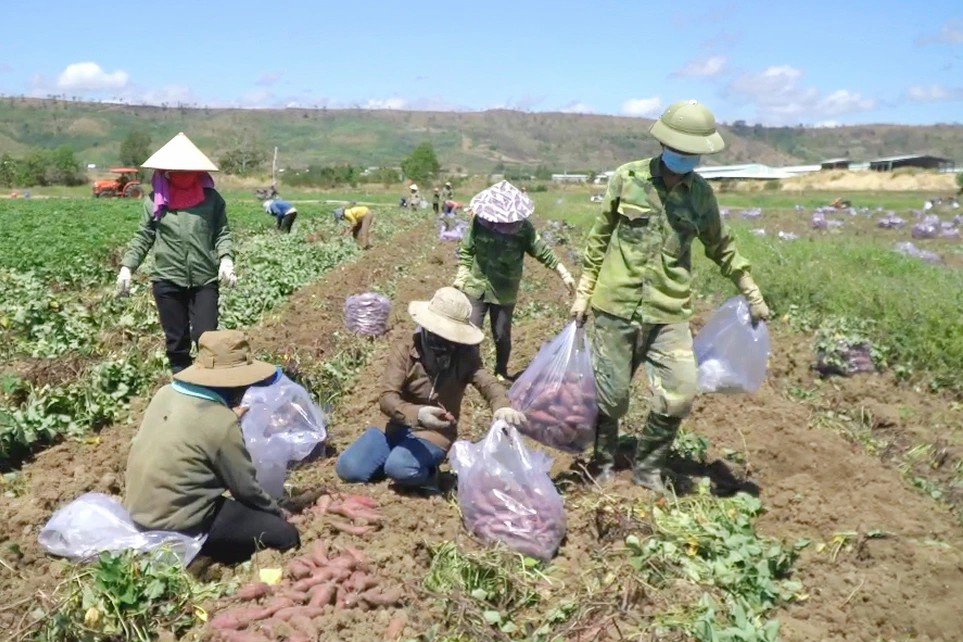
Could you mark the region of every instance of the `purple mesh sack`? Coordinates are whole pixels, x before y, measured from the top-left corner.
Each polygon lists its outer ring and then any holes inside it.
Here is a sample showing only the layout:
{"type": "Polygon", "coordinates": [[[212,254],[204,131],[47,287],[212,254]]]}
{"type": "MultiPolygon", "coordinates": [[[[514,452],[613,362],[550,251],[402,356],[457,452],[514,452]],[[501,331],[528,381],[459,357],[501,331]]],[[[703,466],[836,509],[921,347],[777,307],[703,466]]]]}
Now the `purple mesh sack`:
{"type": "Polygon", "coordinates": [[[391,301],[386,297],[378,293],[370,292],[348,297],[345,306],[345,319],[347,327],[351,332],[364,336],[381,336],[387,332],[388,320],[391,310],[391,301]]]}

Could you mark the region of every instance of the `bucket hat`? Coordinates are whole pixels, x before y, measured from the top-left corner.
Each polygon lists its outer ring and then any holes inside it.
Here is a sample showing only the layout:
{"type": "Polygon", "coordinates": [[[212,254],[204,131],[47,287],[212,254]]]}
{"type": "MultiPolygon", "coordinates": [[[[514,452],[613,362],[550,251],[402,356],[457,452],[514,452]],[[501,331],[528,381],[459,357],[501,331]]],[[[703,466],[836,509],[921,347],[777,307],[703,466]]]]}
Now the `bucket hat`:
{"type": "Polygon", "coordinates": [[[488,221],[498,223],[510,223],[525,220],[533,214],[535,206],[531,198],[507,181],[503,180],[475,195],[469,203],[469,207],[474,214],[488,221]]]}
{"type": "Polygon", "coordinates": [[[219,171],[217,167],[182,131],[152,155],[142,164],[143,168],[177,171],[219,171]]]}
{"type": "Polygon", "coordinates": [[[236,330],[207,331],[201,335],[198,345],[198,355],[193,365],[173,375],[174,380],[203,386],[232,388],[252,385],[273,375],[277,370],[274,365],[254,359],[247,338],[242,332],[236,330]]]}
{"type": "Polygon", "coordinates": [[[671,104],[656,122],[650,127],[649,132],[659,141],[668,147],[687,154],[713,154],[725,150],[725,142],[717,131],[715,117],[709,109],[694,99],[671,104]]]}
{"type": "Polygon", "coordinates": [[[443,287],[436,291],[430,301],[412,301],[408,308],[409,314],[414,321],[423,328],[452,342],[467,345],[476,345],[482,342],[484,335],[481,330],[470,322],[472,307],[468,297],[458,289],[451,287],[443,287]]]}

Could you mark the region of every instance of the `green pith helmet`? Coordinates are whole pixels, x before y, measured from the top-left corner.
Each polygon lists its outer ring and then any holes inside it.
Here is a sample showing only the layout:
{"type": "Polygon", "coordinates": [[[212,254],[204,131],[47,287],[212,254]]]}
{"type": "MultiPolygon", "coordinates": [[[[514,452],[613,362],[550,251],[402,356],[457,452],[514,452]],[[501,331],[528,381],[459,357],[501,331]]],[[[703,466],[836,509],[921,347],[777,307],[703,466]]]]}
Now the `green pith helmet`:
{"type": "Polygon", "coordinates": [[[694,99],[675,103],[668,107],[659,119],[651,127],[649,132],[661,143],[678,151],[690,154],[711,154],[721,152],[725,147],[725,142],[717,131],[715,118],[709,109],[694,99]]]}

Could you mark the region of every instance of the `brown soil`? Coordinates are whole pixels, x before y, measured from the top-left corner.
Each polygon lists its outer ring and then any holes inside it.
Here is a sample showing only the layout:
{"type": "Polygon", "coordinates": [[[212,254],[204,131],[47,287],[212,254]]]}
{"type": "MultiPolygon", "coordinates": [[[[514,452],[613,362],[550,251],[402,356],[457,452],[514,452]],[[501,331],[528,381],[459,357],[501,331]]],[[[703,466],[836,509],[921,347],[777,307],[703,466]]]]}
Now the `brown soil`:
{"type": "MultiPolygon", "coordinates": [[[[766,534],[787,540],[806,537],[816,543],[831,542],[837,533],[852,531],[863,535],[833,558],[830,547],[809,546],[795,567],[809,598],[774,614],[783,624],[781,638],[790,642],[820,640],[874,641],[880,639],[957,640],[963,621],[958,602],[963,586],[963,530],[951,513],[905,483],[898,470],[832,430],[814,426],[812,406],[785,394],[790,386],[822,388],[823,402],[858,412],[858,405],[871,406],[874,417],[891,417],[885,425],[914,440],[933,442],[942,434],[959,443],[959,415],[941,408],[941,400],[877,376],[818,384],[808,369],[811,357],[809,342],[776,329],[774,333],[775,351],[769,383],[755,396],[713,396],[700,398],[686,427],[711,439],[714,458],[728,448],[748,452],[747,467],[768,511],[759,524],[766,534]],[[874,530],[884,531],[885,538],[866,538],[874,530]]],[[[283,309],[251,333],[259,349],[276,355],[295,354],[315,364],[336,354],[344,297],[397,277],[391,328],[351,391],[341,400],[332,417],[331,446],[339,452],[368,427],[384,423],[376,404],[383,351],[413,330],[402,303],[427,296],[454,274],[453,245],[422,248],[426,227],[372,250],[358,261],[296,294],[283,309]],[[427,260],[411,261],[421,253],[427,260]]],[[[14,569],[0,568],[0,603],[9,604],[52,586],[64,564],[45,557],[35,543],[36,533],[54,508],[87,490],[119,490],[132,424],[103,430],[98,444],[68,442],[46,452],[24,468],[25,494],[4,500],[0,515],[8,524],[8,540],[0,544],[3,561],[14,569]]],[[[398,495],[386,483],[351,489],[376,497],[386,518],[384,530],[366,539],[328,533],[321,521],[308,521],[302,530],[305,545],[322,536],[336,547],[358,545],[371,559],[380,576],[412,587],[405,637],[411,637],[437,623],[439,605],[415,590],[426,569],[424,545],[453,539],[468,547],[475,545],[464,533],[454,499],[398,495]]],[[[595,488],[565,486],[570,531],[551,574],[562,581],[548,592],[562,599],[590,556],[610,545],[600,541],[594,504],[604,500],[622,504],[652,501],[652,496],[621,479],[602,496],[595,488]]],[[[516,328],[513,364],[517,369],[532,358],[542,343],[563,327],[568,298],[554,274],[533,263],[525,268],[533,286],[523,291],[516,328]]],[[[392,611],[333,615],[321,639],[356,641],[380,639],[392,611]]],[[[335,476],[333,456],[302,467],[291,476],[296,488],[346,489],[335,476]]],[[[491,416],[476,394],[467,396],[460,436],[476,440],[486,431],[491,416]]],[[[20,618],[0,610],[0,625],[10,630],[20,618]]],[[[555,471],[561,474],[573,464],[570,456],[557,456],[555,471]]],[[[258,566],[277,564],[283,556],[264,554],[255,561],[258,566]]],[[[570,639],[606,640],[607,635],[582,633],[570,639]]],[[[252,572],[242,568],[215,571],[227,576],[252,572]]],[[[606,542],[618,541],[617,531],[606,542]]]]}

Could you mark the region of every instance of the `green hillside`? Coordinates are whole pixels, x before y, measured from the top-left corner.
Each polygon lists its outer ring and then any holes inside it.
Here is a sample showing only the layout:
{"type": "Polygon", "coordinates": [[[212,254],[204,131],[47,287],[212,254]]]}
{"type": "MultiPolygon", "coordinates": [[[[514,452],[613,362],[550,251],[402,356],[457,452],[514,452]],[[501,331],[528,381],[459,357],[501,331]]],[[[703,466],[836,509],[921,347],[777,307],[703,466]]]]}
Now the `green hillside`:
{"type": "MultiPolygon", "coordinates": [[[[653,152],[658,148],[646,132],[651,120],[611,116],[503,111],[469,112],[420,112],[344,110],[252,110],[118,105],[9,97],[0,100],[0,153],[22,154],[32,148],[70,146],[84,163],[116,164],[120,140],[131,130],[147,131],[156,145],[182,130],[213,156],[241,145],[256,145],[266,150],[279,146],[283,167],[313,164],[397,165],[419,142],[430,140],[445,168],[487,173],[500,165],[534,167],[542,164],[556,171],[601,170],[653,152]]],[[[906,126],[880,125],[842,127],[829,129],[771,128],[739,124],[722,128],[729,145],[725,152],[711,159],[721,164],[755,162],[774,164],[806,163],[841,155],[861,159],[883,155],[924,151],[963,161],[963,125],[906,126]]]]}

